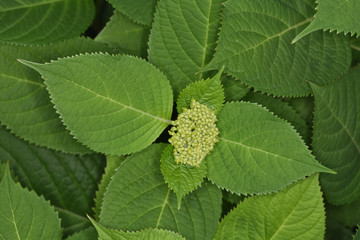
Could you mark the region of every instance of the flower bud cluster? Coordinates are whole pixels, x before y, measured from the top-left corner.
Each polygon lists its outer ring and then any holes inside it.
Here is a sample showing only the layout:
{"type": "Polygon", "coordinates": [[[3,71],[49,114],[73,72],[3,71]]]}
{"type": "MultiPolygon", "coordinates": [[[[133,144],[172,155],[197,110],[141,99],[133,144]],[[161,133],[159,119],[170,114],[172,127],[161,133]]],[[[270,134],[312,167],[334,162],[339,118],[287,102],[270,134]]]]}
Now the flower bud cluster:
{"type": "Polygon", "coordinates": [[[214,111],[196,101],[193,98],[190,105],[190,109],[183,108],[183,112],[178,116],[177,120],[172,122],[173,127],[170,129],[169,133],[172,137],[168,140],[174,147],[174,156],[176,163],[188,164],[194,166],[199,166],[199,165],[205,157],[213,148],[218,139],[217,137],[219,133],[215,123],[217,119],[214,111]]]}

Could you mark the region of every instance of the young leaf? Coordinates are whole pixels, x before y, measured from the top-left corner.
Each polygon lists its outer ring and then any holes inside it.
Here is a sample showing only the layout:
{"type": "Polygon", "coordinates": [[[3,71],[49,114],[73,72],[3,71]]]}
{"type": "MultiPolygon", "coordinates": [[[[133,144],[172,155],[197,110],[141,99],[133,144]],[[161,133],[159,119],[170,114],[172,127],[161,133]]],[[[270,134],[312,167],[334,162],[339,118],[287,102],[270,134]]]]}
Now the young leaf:
{"type": "Polygon", "coordinates": [[[131,19],[136,22],[144,25],[151,26],[157,0],[135,0],[131,1],[123,0],[108,0],[116,9],[131,19]]]}
{"type": "Polygon", "coordinates": [[[202,162],[199,167],[195,167],[190,165],[181,163],[177,164],[174,158],[174,148],[172,145],[168,145],[164,150],[161,157],[161,171],[164,177],[165,181],[169,186],[176,194],[177,198],[178,209],[180,209],[181,204],[181,200],[185,195],[199,187],[204,180],[207,172],[206,167],[205,161],[202,162]]]}
{"type": "Polygon", "coordinates": [[[10,171],[7,169],[0,183],[0,236],[4,239],[19,239],[54,240],[61,239],[61,233],[60,220],[57,215],[57,214],[47,201],[42,197],[37,196],[35,192],[22,188],[19,183],[15,183],[10,176],[10,171]]]}
{"type": "Polygon", "coordinates": [[[360,98],[359,92],[360,86],[360,67],[357,67],[331,84],[324,87],[311,84],[314,93],[315,99],[314,135],[313,140],[313,151],[318,160],[328,167],[336,171],[339,174],[333,175],[324,174],[320,176],[320,181],[327,199],[331,203],[335,205],[347,204],[360,197],[360,98]]]}
{"type": "Polygon", "coordinates": [[[125,53],[142,57],[146,57],[147,43],[149,32],[150,32],[148,27],[135,23],[118,11],[115,11],[114,15],[112,16],[110,20],[100,33],[99,33],[95,39],[96,41],[106,43],[115,48],[120,49],[124,53],[125,53]]]}
{"type": "Polygon", "coordinates": [[[219,186],[233,192],[240,194],[248,194],[267,193],[277,191],[298,180],[316,172],[322,172],[333,173],[330,169],[326,168],[316,161],[300,137],[289,123],[283,120],[278,118],[264,108],[252,103],[242,102],[226,103],[219,115],[218,127],[220,132],[219,138],[219,142],[215,145],[214,149],[206,158],[208,170],[208,178],[219,186]]]}
{"type": "Polygon", "coordinates": [[[103,200],[104,195],[106,191],[106,189],[110,182],[111,178],[114,174],[116,170],[120,165],[126,158],[127,157],[121,156],[113,156],[107,155],[106,158],[107,165],[105,169],[105,173],[103,175],[97,191],[96,193],[95,202],[95,207],[93,207],[94,215],[95,220],[99,220],[99,217],[103,200]]]}
{"type": "Polygon", "coordinates": [[[249,197],[242,202],[222,220],[217,230],[214,240],[231,240],[235,239],[252,240],[260,240],[277,239],[281,240],[296,239],[323,239],[325,231],[325,213],[322,195],[318,181],[318,174],[317,174],[292,185],[280,192],[269,195],[249,197]]]}
{"type": "Polygon", "coordinates": [[[351,35],[358,34],[356,35],[360,36],[360,14],[359,16],[360,8],[360,4],[358,0],[317,0],[318,6],[317,4],[316,10],[318,10],[310,24],[300,33],[294,38],[293,43],[297,42],[299,40],[305,36],[315,31],[320,29],[329,30],[331,32],[336,30],[337,33],[344,32],[344,34],[351,33],[351,35]]]}
{"type": "Polygon", "coordinates": [[[94,4],[92,0],[58,0],[54,1],[44,0],[25,0],[21,1],[0,1],[0,41],[22,43],[48,43],[71,38],[79,35],[85,31],[92,22],[95,12],[94,4]]]}
{"type": "Polygon", "coordinates": [[[283,101],[279,98],[275,98],[271,96],[267,96],[258,92],[254,93],[250,93],[242,99],[244,100],[260,104],[281,118],[287,121],[292,124],[300,135],[301,135],[305,142],[310,144],[311,138],[311,132],[310,128],[305,121],[288,103],[283,101]]]}
{"type": "Polygon", "coordinates": [[[201,68],[202,68],[209,62],[213,55],[217,37],[217,33],[220,23],[219,15],[221,7],[222,0],[160,0],[157,9],[151,31],[149,43],[149,60],[167,74],[174,90],[174,95],[177,97],[181,90],[191,83],[204,78],[202,73],[197,74],[201,68]]]}
{"type": "Polygon", "coordinates": [[[173,100],[172,91],[168,81],[164,75],[149,63],[141,59],[124,55],[111,56],[106,54],[88,54],[61,59],[45,64],[41,64],[25,61],[21,61],[26,65],[40,72],[44,78],[52,99],[65,124],[77,139],[95,151],[115,155],[123,155],[138,151],[150,145],[170,123],[173,100]]]}
{"type": "Polygon", "coordinates": [[[90,227],[86,229],[76,233],[66,238],[66,240],[96,240],[98,239],[98,235],[96,229],[94,227],[90,227]]]}
{"type": "Polygon", "coordinates": [[[11,167],[18,177],[21,184],[33,190],[42,195],[54,205],[60,216],[65,235],[78,231],[91,225],[85,215],[87,213],[91,213],[91,207],[93,203],[94,194],[105,162],[101,155],[87,155],[79,156],[66,154],[35,146],[20,139],[11,134],[2,127],[0,127],[0,157],[1,161],[9,161],[11,167]]]}
{"type": "Polygon", "coordinates": [[[185,238],[174,232],[168,230],[158,229],[146,229],[136,232],[126,232],[113,229],[106,228],[101,225],[93,220],[91,219],[90,219],[98,232],[99,236],[99,240],[136,240],[140,239],[153,240],[185,240],[185,238]]]}
{"type": "Polygon", "coordinates": [[[221,84],[220,79],[222,73],[221,69],[215,76],[211,78],[206,80],[202,80],[189,84],[186,88],[181,91],[177,100],[177,110],[179,114],[183,112],[183,108],[189,108],[192,100],[193,99],[215,111],[217,114],[221,109],[224,103],[224,90],[221,84]]]}
{"type": "Polygon", "coordinates": [[[167,186],[160,171],[160,161],[161,155],[166,145],[164,144],[154,144],[144,150],[129,157],[123,162],[114,175],[106,191],[100,216],[100,223],[106,227],[114,228],[124,230],[135,231],[147,228],[159,228],[171,230],[179,233],[187,239],[212,239],[215,232],[221,209],[221,192],[217,187],[211,184],[205,183],[200,188],[186,196],[182,200],[182,205],[180,210],[177,209],[177,197],[167,186]]]}
{"type": "Polygon", "coordinates": [[[316,32],[294,45],[291,41],[313,17],[312,0],[294,0],[290,1],[270,0],[230,0],[225,3],[224,16],[216,53],[213,59],[202,71],[218,69],[225,65],[224,72],[230,74],[249,86],[266,93],[284,96],[295,96],[311,94],[311,89],[306,81],[310,81],[320,84],[327,83],[349,68],[351,61],[351,52],[348,39],[346,37],[324,32],[316,32]]]}
{"type": "Polygon", "coordinates": [[[99,51],[107,51],[111,50],[102,43],[97,43],[90,39],[82,38],[77,38],[70,40],[48,45],[30,45],[0,44],[0,121],[16,135],[32,143],[68,153],[78,153],[83,154],[91,151],[76,141],[60,120],[58,115],[55,111],[54,106],[50,101],[49,95],[41,77],[37,72],[19,63],[16,58],[27,59],[33,61],[46,61],[79,53],[99,51]]]}

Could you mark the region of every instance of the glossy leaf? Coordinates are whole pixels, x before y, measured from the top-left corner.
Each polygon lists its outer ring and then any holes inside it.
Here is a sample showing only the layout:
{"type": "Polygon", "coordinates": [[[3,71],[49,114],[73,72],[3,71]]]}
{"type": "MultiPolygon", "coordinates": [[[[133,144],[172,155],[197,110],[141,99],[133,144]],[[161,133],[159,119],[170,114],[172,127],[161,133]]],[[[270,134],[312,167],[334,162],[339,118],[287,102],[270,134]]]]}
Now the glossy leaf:
{"type": "Polygon", "coordinates": [[[60,221],[53,207],[50,206],[49,202],[45,201],[43,197],[39,197],[35,192],[22,188],[19,183],[15,183],[10,176],[10,171],[7,169],[0,183],[0,236],[5,239],[53,240],[61,240],[61,232],[60,221]]]}
{"type": "Polygon", "coordinates": [[[65,124],[79,141],[96,151],[108,154],[119,155],[127,154],[138,151],[150,145],[170,123],[173,100],[172,91],[168,81],[164,75],[154,67],[144,60],[124,55],[111,56],[106,54],[87,54],[57,60],[47,64],[40,64],[26,61],[22,62],[40,72],[44,78],[52,99],[65,124]]]}
{"type": "Polygon", "coordinates": [[[100,224],[106,227],[123,230],[136,231],[146,228],[158,228],[167,229],[178,233],[188,239],[202,239],[200,240],[212,239],[220,216],[221,196],[220,190],[213,185],[205,182],[201,187],[183,198],[180,210],[177,207],[177,197],[167,186],[160,171],[160,161],[161,155],[166,145],[164,144],[154,144],[144,150],[129,157],[123,162],[114,175],[109,185],[105,194],[102,210],[100,216],[100,224]]]}
{"type": "Polygon", "coordinates": [[[49,43],[78,36],[85,31],[92,22],[95,12],[94,4],[92,0],[24,0],[20,1],[0,1],[0,41],[22,43],[49,43]]]}
{"type": "Polygon", "coordinates": [[[351,35],[355,35],[360,36],[360,18],[359,14],[360,10],[360,2],[357,0],[334,0],[330,1],[322,0],[316,0],[318,4],[316,8],[317,12],[314,17],[310,24],[300,33],[296,36],[293,42],[295,42],[299,40],[310,33],[320,29],[334,31],[338,33],[342,32],[345,34],[350,33],[351,35]]]}
{"type": "Polygon", "coordinates": [[[136,22],[144,25],[151,26],[157,0],[134,0],[130,1],[122,0],[108,0],[116,9],[131,19],[136,22]]]}
{"type": "Polygon", "coordinates": [[[326,197],[330,203],[337,205],[350,203],[360,197],[360,95],[357,93],[360,88],[360,68],[357,67],[329,85],[323,87],[311,84],[314,93],[315,99],[314,135],[313,142],[313,150],[316,158],[326,166],[336,171],[337,175],[320,175],[320,180],[326,197]]]}
{"type": "Polygon", "coordinates": [[[277,96],[297,96],[310,94],[311,90],[307,81],[323,84],[328,83],[349,68],[351,61],[351,52],[348,39],[342,36],[325,32],[317,32],[312,34],[295,44],[291,44],[291,40],[311,21],[314,13],[312,0],[295,0],[291,1],[271,0],[230,0],[225,3],[224,15],[215,56],[203,71],[219,69],[225,64],[224,72],[230,74],[254,89],[277,96]]]}
{"type": "Polygon", "coordinates": [[[219,142],[215,145],[214,149],[206,158],[208,169],[208,178],[217,185],[230,191],[239,194],[248,194],[267,193],[277,191],[294,182],[316,172],[324,172],[329,173],[333,172],[316,161],[300,137],[289,123],[276,117],[270,112],[264,108],[256,104],[244,102],[226,103],[218,117],[219,120],[217,124],[220,132],[219,138],[219,142]]]}
{"type": "Polygon", "coordinates": [[[268,195],[249,197],[242,202],[222,220],[217,230],[214,240],[231,240],[235,239],[250,240],[261,240],[276,239],[280,240],[297,239],[324,239],[325,227],[325,212],[323,204],[323,199],[318,180],[318,174],[317,174],[292,185],[282,191],[268,195]]]}
{"type": "Polygon", "coordinates": [[[189,109],[192,99],[194,99],[198,102],[208,107],[218,113],[221,109],[224,103],[224,90],[221,84],[220,79],[222,73],[222,69],[213,77],[205,80],[201,80],[190,84],[184,89],[181,92],[178,98],[177,103],[177,110],[179,114],[183,112],[183,108],[189,109]]]}
{"type": "Polygon", "coordinates": [[[80,38],[76,38],[71,40],[49,45],[30,45],[0,44],[0,121],[16,135],[32,143],[65,152],[74,153],[88,153],[91,151],[76,141],[60,120],[58,115],[55,111],[54,106],[50,101],[49,95],[41,77],[37,72],[19,63],[16,59],[21,58],[37,62],[42,62],[79,53],[99,51],[109,51],[110,49],[103,44],[97,43],[90,39],[80,38]]]}
{"type": "Polygon", "coordinates": [[[95,40],[101,42],[109,44],[111,47],[115,48],[120,49],[122,53],[144,57],[146,56],[147,44],[149,33],[150,32],[148,27],[135,23],[118,11],[115,11],[113,15],[110,20],[102,30],[96,37],[95,40]]]}
{"type": "Polygon", "coordinates": [[[85,215],[87,213],[91,214],[91,208],[98,182],[101,176],[105,161],[100,155],[87,155],[79,156],[62,153],[32,145],[16,137],[1,127],[0,130],[0,161],[5,162],[9,161],[10,166],[18,177],[21,184],[33,190],[42,195],[54,205],[62,220],[62,225],[65,235],[71,234],[91,225],[85,215]]]}
{"type": "Polygon", "coordinates": [[[158,5],[151,31],[149,43],[149,59],[153,64],[161,69],[169,78],[174,90],[174,95],[177,96],[181,90],[191,83],[204,78],[203,74],[197,72],[209,62],[213,55],[220,21],[219,17],[221,6],[221,0],[161,0],[158,5]]]}
{"type": "Polygon", "coordinates": [[[164,177],[165,181],[171,189],[176,193],[177,199],[178,209],[180,209],[182,197],[199,187],[204,180],[204,178],[207,174],[205,161],[202,162],[199,167],[195,167],[188,164],[176,163],[174,156],[174,148],[172,145],[168,145],[164,150],[161,157],[161,171],[164,177]]]}

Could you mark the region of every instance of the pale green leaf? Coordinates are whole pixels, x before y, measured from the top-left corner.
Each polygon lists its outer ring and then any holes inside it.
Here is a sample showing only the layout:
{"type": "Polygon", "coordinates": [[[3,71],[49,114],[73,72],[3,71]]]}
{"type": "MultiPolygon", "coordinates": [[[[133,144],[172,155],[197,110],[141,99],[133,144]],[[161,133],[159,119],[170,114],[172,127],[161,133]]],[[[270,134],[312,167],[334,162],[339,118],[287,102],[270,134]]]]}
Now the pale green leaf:
{"type": "Polygon", "coordinates": [[[140,231],[134,232],[126,232],[113,229],[106,228],[102,226],[98,223],[91,219],[91,220],[93,224],[97,230],[99,235],[99,240],[136,240],[140,239],[145,240],[185,240],[185,238],[174,232],[168,230],[158,229],[145,229],[140,231]]]}
{"type": "Polygon", "coordinates": [[[348,227],[348,228],[352,228],[355,225],[360,224],[360,199],[357,199],[350,204],[339,206],[335,206],[328,204],[326,207],[327,216],[328,218],[338,222],[348,227]]]}
{"type": "Polygon", "coordinates": [[[147,55],[147,44],[149,33],[150,32],[148,27],[135,23],[118,11],[115,11],[114,15],[112,16],[110,20],[107,24],[97,36],[95,39],[97,41],[109,44],[111,47],[115,48],[120,49],[122,53],[144,57],[147,55]]]}
{"type": "Polygon", "coordinates": [[[96,240],[98,239],[98,235],[96,229],[94,227],[90,227],[86,229],[76,233],[66,238],[66,240],[96,240]]]}
{"type": "Polygon", "coordinates": [[[307,95],[312,92],[307,82],[311,81],[320,84],[328,83],[350,67],[351,59],[351,53],[349,41],[346,37],[326,32],[317,32],[312,34],[295,44],[291,44],[291,40],[311,21],[314,12],[312,0],[294,0],[290,1],[274,0],[230,0],[225,3],[224,15],[217,48],[214,58],[202,71],[218,69],[225,65],[224,72],[230,74],[256,90],[282,96],[291,96],[307,95]]]}
{"type": "Polygon", "coordinates": [[[54,104],[65,124],[79,141],[96,151],[114,155],[122,155],[138,151],[150,145],[170,123],[173,100],[172,90],[168,81],[162,73],[146,61],[134,57],[123,55],[111,56],[107,54],[87,54],[60,59],[46,64],[40,64],[26,61],[22,62],[40,72],[44,78],[54,104]]]}
{"type": "Polygon", "coordinates": [[[131,19],[136,22],[144,25],[151,26],[153,19],[153,15],[154,13],[157,0],[133,0],[129,1],[125,0],[108,0],[116,9],[131,19]]]}
{"type": "Polygon", "coordinates": [[[161,157],[161,171],[164,177],[165,181],[171,189],[176,193],[177,199],[178,209],[180,209],[181,204],[181,200],[185,195],[199,187],[204,180],[204,178],[207,174],[205,161],[202,161],[199,167],[189,165],[189,164],[176,163],[174,156],[174,148],[172,145],[168,145],[164,150],[161,157]]]}
{"type": "Polygon", "coordinates": [[[76,141],[65,128],[55,111],[54,106],[50,101],[49,95],[41,77],[37,72],[19,63],[16,58],[21,58],[33,61],[43,62],[62,57],[79,53],[99,51],[109,51],[110,49],[103,44],[97,43],[90,39],[79,38],[48,45],[30,45],[0,44],[0,121],[16,135],[32,143],[65,152],[76,153],[87,153],[91,151],[76,141]]]}
{"type": "Polygon", "coordinates": [[[313,140],[313,148],[314,154],[318,160],[326,166],[336,171],[337,175],[327,175],[329,174],[320,175],[320,181],[326,197],[330,203],[337,205],[350,203],[360,197],[360,98],[359,92],[360,86],[360,67],[357,67],[346,74],[331,84],[323,87],[311,84],[314,93],[315,99],[314,135],[313,140]]]}
{"type": "Polygon", "coordinates": [[[175,97],[179,94],[181,90],[189,84],[198,80],[204,79],[203,74],[197,72],[209,62],[213,55],[216,42],[218,29],[220,25],[220,20],[219,16],[221,7],[221,0],[160,0],[155,15],[154,23],[151,31],[149,45],[149,61],[166,73],[173,87],[175,97]]]}
{"type": "Polygon", "coordinates": [[[91,225],[85,214],[90,213],[96,188],[102,172],[105,162],[101,155],[85,155],[81,156],[66,154],[35,146],[20,139],[11,134],[2,127],[0,127],[0,161],[5,162],[9,161],[11,167],[18,177],[21,184],[31,189],[42,195],[54,205],[60,216],[65,235],[73,233],[91,225]]]}
{"type": "Polygon", "coordinates": [[[242,202],[222,220],[217,230],[214,240],[232,240],[236,239],[247,240],[287,240],[324,239],[325,227],[325,213],[322,195],[318,181],[318,174],[317,174],[292,185],[282,191],[268,195],[249,197],[242,202]]]}
{"type": "Polygon", "coordinates": [[[215,146],[213,151],[205,158],[208,169],[208,178],[216,184],[221,187],[238,194],[246,194],[267,193],[277,191],[294,182],[316,172],[322,172],[333,173],[330,169],[326,168],[316,161],[300,137],[289,123],[274,116],[271,112],[260,106],[252,103],[242,102],[226,103],[218,117],[219,120],[217,125],[220,132],[219,141],[215,146]]]}
{"type": "Polygon", "coordinates": [[[61,232],[60,221],[53,207],[51,207],[49,202],[45,201],[43,197],[39,197],[35,192],[22,188],[19,183],[14,183],[10,176],[10,171],[7,169],[1,181],[0,186],[0,236],[4,239],[21,240],[19,239],[40,240],[61,240],[61,232]]]}
{"type": "Polygon", "coordinates": [[[243,98],[250,90],[250,88],[244,84],[243,84],[238,80],[228,75],[227,76],[223,75],[221,78],[221,80],[224,90],[225,97],[226,101],[230,102],[231,101],[237,101],[243,98]]]}
{"type": "Polygon", "coordinates": [[[317,12],[314,17],[310,24],[300,33],[294,38],[293,43],[299,40],[305,36],[315,31],[320,29],[334,31],[338,33],[342,32],[345,34],[350,33],[351,35],[355,35],[360,36],[360,2],[357,0],[316,0],[318,4],[316,8],[317,12]]]}
{"type": "Polygon", "coordinates": [[[220,79],[222,73],[221,69],[215,76],[206,80],[201,80],[190,84],[184,89],[180,93],[177,100],[177,110],[179,114],[183,112],[183,108],[189,109],[192,99],[194,99],[198,102],[208,107],[218,113],[221,109],[224,103],[224,90],[221,84],[220,79]]]}
{"type": "Polygon", "coordinates": [[[0,41],[22,43],[48,43],[71,38],[79,35],[85,31],[92,22],[95,14],[94,4],[92,0],[27,0],[18,1],[6,0],[0,2],[0,41]]]}
{"type": "Polygon", "coordinates": [[[101,181],[98,187],[98,191],[96,193],[95,202],[95,206],[93,207],[94,215],[95,220],[99,221],[99,217],[103,200],[104,195],[106,191],[106,189],[110,182],[111,178],[114,174],[116,170],[120,165],[126,158],[125,156],[112,156],[108,155],[107,157],[106,155],[106,165],[105,172],[102,177],[101,181]]]}
{"type": "Polygon", "coordinates": [[[100,216],[100,223],[106,227],[114,228],[124,230],[135,231],[147,228],[159,228],[171,230],[177,232],[188,239],[199,239],[204,240],[213,238],[221,211],[221,192],[217,187],[209,183],[205,183],[195,191],[189,194],[182,199],[182,205],[180,210],[177,209],[177,197],[168,187],[160,171],[160,161],[161,155],[166,145],[164,144],[154,144],[146,149],[127,158],[121,165],[113,176],[105,194],[102,210],[100,216]]]}
{"type": "Polygon", "coordinates": [[[254,93],[250,93],[242,99],[251,102],[257,103],[263,106],[281,118],[288,121],[292,126],[294,126],[297,131],[302,137],[306,143],[311,143],[311,132],[310,128],[305,121],[287,102],[282,101],[282,99],[264,95],[258,92],[254,93]]]}

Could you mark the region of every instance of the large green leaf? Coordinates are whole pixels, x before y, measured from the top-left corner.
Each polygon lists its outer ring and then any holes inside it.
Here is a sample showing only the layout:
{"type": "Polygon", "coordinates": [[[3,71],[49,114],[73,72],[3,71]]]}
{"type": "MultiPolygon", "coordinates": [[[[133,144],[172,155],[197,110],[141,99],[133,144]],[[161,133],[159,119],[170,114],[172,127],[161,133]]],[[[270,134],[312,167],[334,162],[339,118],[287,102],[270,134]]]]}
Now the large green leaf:
{"type": "Polygon", "coordinates": [[[127,157],[121,156],[112,156],[108,155],[107,157],[106,155],[106,165],[105,172],[102,177],[101,181],[98,187],[98,191],[96,193],[95,202],[95,206],[93,207],[94,215],[95,220],[99,221],[99,217],[103,200],[106,189],[109,184],[111,180],[111,178],[114,174],[116,170],[120,165],[126,158],[127,157]]]}
{"type": "Polygon", "coordinates": [[[216,233],[214,240],[231,240],[235,239],[248,240],[270,240],[275,239],[279,240],[312,239],[324,239],[325,227],[325,213],[322,195],[318,181],[318,176],[317,174],[310,177],[290,186],[281,192],[263,196],[255,196],[246,199],[242,202],[222,220],[216,233]]]}
{"type": "Polygon", "coordinates": [[[177,209],[177,197],[167,186],[160,171],[160,161],[161,155],[166,145],[164,144],[154,144],[144,150],[129,157],[123,162],[114,175],[106,191],[100,217],[100,223],[107,227],[124,230],[135,231],[150,227],[166,229],[178,232],[187,239],[202,239],[200,240],[212,239],[215,232],[221,209],[221,191],[213,185],[205,182],[200,188],[186,196],[182,200],[182,205],[180,210],[177,209]]]}
{"type": "Polygon", "coordinates": [[[17,58],[27,59],[33,61],[46,62],[57,58],[84,52],[105,51],[110,49],[103,44],[97,43],[90,39],[80,38],[76,38],[71,40],[49,45],[30,45],[0,44],[0,121],[16,135],[32,143],[65,152],[76,153],[86,153],[91,151],[77,142],[64,127],[50,100],[46,87],[40,75],[35,71],[17,62],[17,58]]]}
{"type": "Polygon", "coordinates": [[[325,195],[330,203],[337,205],[349,203],[360,197],[360,98],[359,92],[360,86],[360,66],[349,72],[345,75],[331,84],[323,87],[311,84],[315,98],[315,107],[313,149],[316,158],[326,166],[336,171],[337,175],[327,175],[329,174],[320,175],[320,179],[325,195]]]}
{"type": "Polygon", "coordinates": [[[99,236],[99,240],[136,240],[140,239],[147,240],[185,240],[183,237],[178,234],[171,231],[160,229],[146,229],[136,232],[126,232],[112,229],[106,228],[102,226],[96,222],[92,220],[92,222],[96,228],[98,232],[99,236]]]}
{"type": "Polygon", "coordinates": [[[22,188],[19,183],[14,183],[10,176],[10,172],[7,168],[0,184],[0,235],[2,239],[7,239],[18,240],[22,239],[37,240],[61,240],[61,233],[60,220],[57,215],[57,214],[47,201],[42,197],[37,196],[35,192],[22,188]]]}
{"type": "Polygon", "coordinates": [[[118,11],[116,11],[104,28],[97,36],[95,40],[101,42],[107,43],[112,47],[120,49],[124,53],[144,57],[147,55],[147,42],[149,34],[149,28],[145,26],[135,23],[118,11]]]}
{"type": "Polygon", "coordinates": [[[98,235],[96,229],[94,227],[90,227],[86,229],[78,232],[66,238],[66,240],[96,240],[98,239],[98,235]]]}
{"type": "Polygon", "coordinates": [[[352,35],[356,34],[360,37],[360,2],[357,0],[316,0],[318,4],[316,8],[317,12],[310,24],[300,33],[296,36],[293,42],[295,42],[307,35],[319,29],[330,30],[330,32],[335,31],[338,33],[343,32],[346,34],[350,32],[352,35]]]}
{"type": "Polygon", "coordinates": [[[352,65],[354,66],[360,63],[360,38],[353,38],[351,41],[352,54],[353,60],[352,65]]]}
{"type": "Polygon", "coordinates": [[[53,204],[61,217],[65,235],[69,234],[91,225],[85,215],[91,213],[91,208],[98,182],[101,176],[105,162],[101,155],[87,155],[79,156],[62,153],[32,145],[18,138],[11,134],[2,127],[0,127],[0,161],[5,162],[9,161],[11,167],[18,177],[21,184],[33,190],[42,195],[53,204]]]}
{"type": "Polygon", "coordinates": [[[0,2],[0,41],[23,43],[48,43],[71,38],[79,35],[84,32],[91,23],[95,12],[93,0],[28,0],[16,1],[6,0],[0,2]]]}
{"type": "Polygon", "coordinates": [[[310,81],[320,84],[327,83],[349,68],[351,61],[351,53],[349,41],[346,37],[324,32],[317,32],[312,34],[295,44],[291,44],[291,40],[297,35],[312,18],[314,12],[312,0],[294,0],[290,1],[274,0],[229,0],[225,4],[224,16],[216,53],[212,61],[202,71],[208,70],[219,69],[225,64],[224,72],[233,75],[242,82],[263,92],[284,96],[295,96],[311,94],[311,89],[306,81],[310,81]]]}
{"type": "Polygon", "coordinates": [[[134,0],[130,1],[124,0],[108,0],[116,9],[134,21],[140,23],[144,25],[151,26],[157,0],[134,0]]]}
{"type": "Polygon", "coordinates": [[[246,194],[267,193],[279,190],[290,184],[315,172],[332,172],[331,170],[321,165],[314,158],[300,137],[289,123],[283,120],[278,118],[264,108],[256,104],[244,102],[226,103],[218,116],[219,120],[217,125],[220,132],[219,141],[215,146],[213,150],[206,158],[208,169],[208,178],[219,186],[238,194],[246,194]]]}
{"type": "Polygon", "coordinates": [[[77,139],[94,150],[108,154],[119,155],[127,154],[138,151],[150,145],[170,123],[173,100],[172,90],[168,81],[162,73],[146,61],[134,57],[123,55],[111,56],[107,54],[88,54],[60,59],[46,64],[41,64],[25,61],[21,62],[41,72],[56,108],[66,125],[77,139]]]}
{"type": "Polygon", "coordinates": [[[260,104],[275,114],[279,117],[287,121],[292,124],[300,135],[301,135],[305,142],[310,144],[311,138],[311,133],[310,128],[302,117],[286,102],[282,101],[282,99],[264,95],[257,92],[255,93],[250,93],[243,98],[244,100],[260,104]]]}
{"type": "Polygon", "coordinates": [[[331,204],[326,205],[327,219],[332,219],[337,222],[342,224],[350,228],[354,228],[352,227],[360,223],[360,199],[358,199],[349,204],[340,206],[336,206],[330,205],[331,204]]]}
{"type": "Polygon", "coordinates": [[[167,74],[174,89],[174,95],[177,96],[182,89],[190,83],[204,78],[202,73],[197,74],[210,60],[213,56],[217,34],[220,23],[219,15],[221,7],[221,0],[160,0],[156,13],[150,36],[149,47],[149,60],[167,74]]]}

